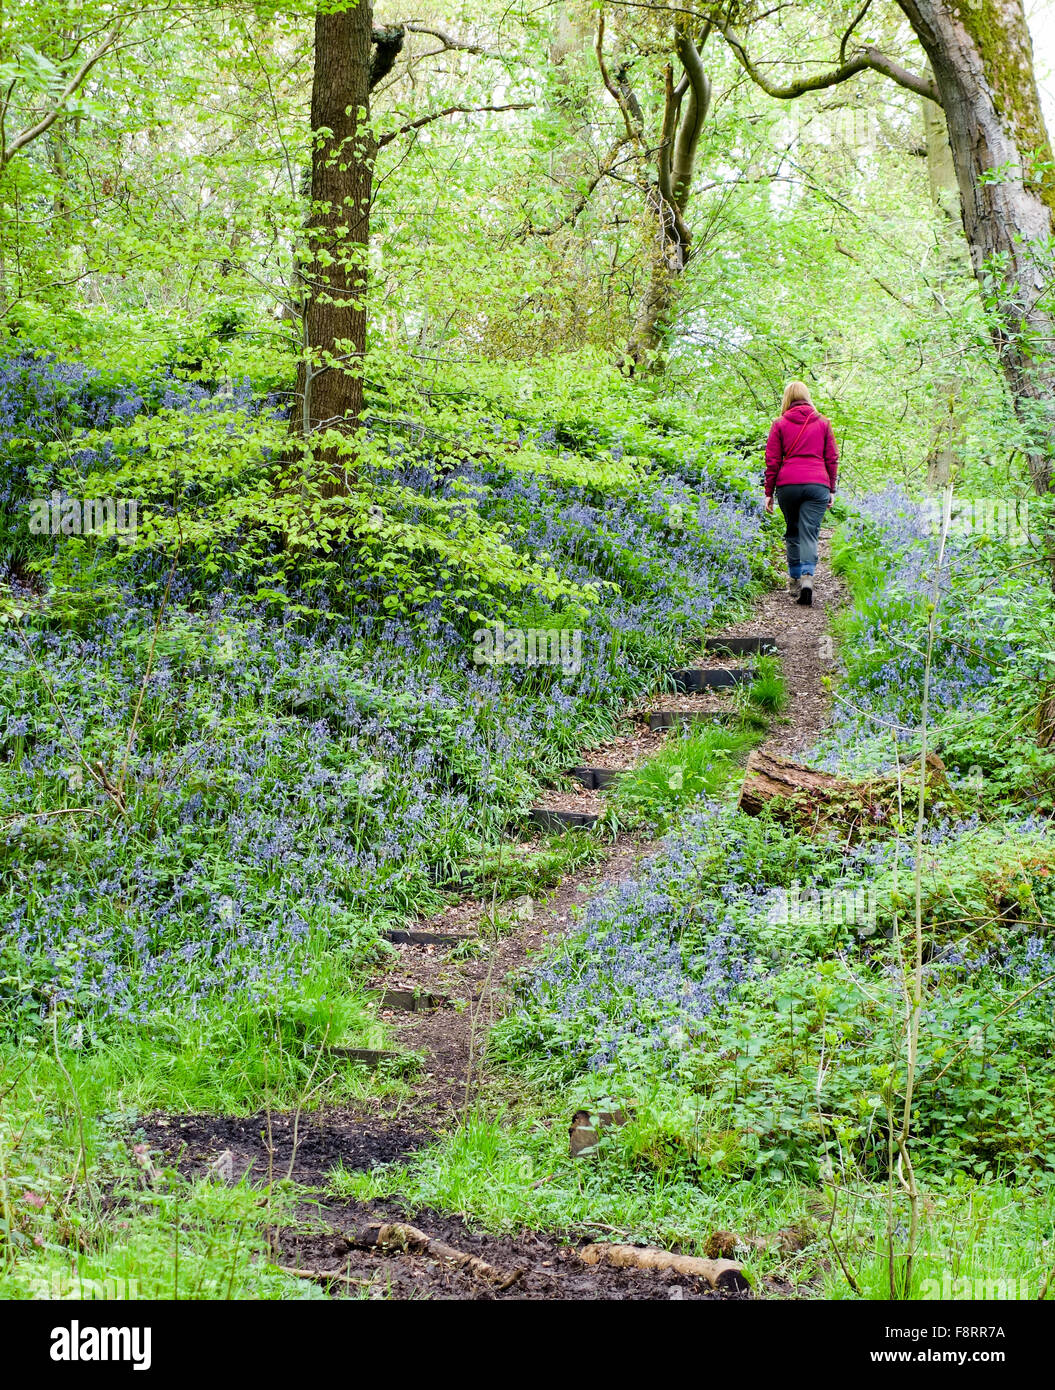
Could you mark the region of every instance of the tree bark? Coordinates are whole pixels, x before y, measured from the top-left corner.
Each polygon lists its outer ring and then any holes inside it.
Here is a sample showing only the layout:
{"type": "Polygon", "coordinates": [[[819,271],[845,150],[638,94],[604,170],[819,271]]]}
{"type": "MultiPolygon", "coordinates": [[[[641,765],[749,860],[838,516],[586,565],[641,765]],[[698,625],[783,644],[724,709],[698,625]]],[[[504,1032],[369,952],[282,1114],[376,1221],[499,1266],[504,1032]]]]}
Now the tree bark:
{"type": "Polygon", "coordinates": [[[642,1247],[602,1242],[585,1246],[578,1253],[585,1264],[594,1265],[604,1262],[619,1268],[636,1268],[674,1273],[704,1279],[713,1288],[734,1291],[748,1291],[750,1284],[743,1272],[743,1266],[734,1260],[712,1259],[682,1255],[652,1247],[642,1247]]]}
{"type": "MultiPolygon", "coordinates": [[[[855,838],[858,826],[888,824],[897,819],[899,805],[908,803],[913,785],[918,795],[919,761],[901,771],[860,781],[846,779],[757,751],[750,755],[738,805],[746,814],[757,815],[769,808],[776,819],[795,825],[810,833],[828,833],[835,827],[848,840],[855,838]]],[[[950,795],[943,762],[932,753],[927,758],[927,782],[929,793],[950,795]]]]}
{"type": "MultiPolygon", "coordinates": [[[[683,72],[678,84],[674,83],[672,65],[666,68],[664,112],[657,156],[657,176],[647,195],[647,212],[652,225],[650,279],[639,306],[626,356],[634,364],[650,363],[654,369],[662,366],[662,356],[656,356],[669,327],[677,285],[690,255],[692,233],[686,215],[692,189],[699,138],[711,104],[711,84],[704,70],[697,43],[684,27],[679,27],[675,47],[683,72]]],[[[705,41],[709,30],[705,30],[699,46],[705,41]]]]}
{"type": "MultiPolygon", "coordinates": [[[[306,229],[308,264],[304,277],[303,358],[299,365],[291,429],[306,439],[328,427],[354,434],[362,416],[367,319],[366,289],[372,183],[376,144],[369,122],[371,75],[372,7],[369,0],[360,0],[350,8],[316,15],[311,110],[312,133],[311,206],[306,229]]],[[[333,495],[347,484],[347,468],[332,446],[321,454],[332,474],[325,487],[333,495]]]]}
{"type": "Polygon", "coordinates": [[[1051,171],[1035,167],[1053,158],[1034,76],[1032,48],[1021,0],[988,0],[972,5],[950,5],[940,0],[898,0],[931,63],[945,116],[959,189],[963,223],[976,277],[983,281],[988,261],[998,266],[1002,285],[994,341],[1020,417],[1030,440],[1029,465],[1034,490],[1042,494],[1052,489],[1052,428],[1055,399],[1055,322],[1040,304],[1045,282],[1045,243],[1051,235],[1055,193],[1051,171]]]}

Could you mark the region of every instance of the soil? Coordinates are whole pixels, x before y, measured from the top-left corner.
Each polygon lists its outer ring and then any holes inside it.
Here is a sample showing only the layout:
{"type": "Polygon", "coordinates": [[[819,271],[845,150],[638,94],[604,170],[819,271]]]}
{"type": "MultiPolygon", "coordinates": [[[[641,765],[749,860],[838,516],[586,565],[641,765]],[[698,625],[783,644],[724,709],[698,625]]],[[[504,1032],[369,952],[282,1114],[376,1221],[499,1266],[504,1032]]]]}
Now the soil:
{"type": "Polygon", "coordinates": [[[576,783],[566,789],[548,789],[539,794],[532,803],[535,808],[553,811],[571,812],[579,814],[600,815],[604,811],[603,797],[595,790],[588,789],[580,784],[576,783]]]}
{"type": "Polygon", "coordinates": [[[282,1266],[345,1274],[364,1281],[358,1288],[317,1280],[336,1297],[375,1297],[471,1300],[751,1300],[755,1295],[713,1291],[703,1280],[666,1272],[617,1269],[606,1265],[586,1266],[577,1254],[583,1243],[572,1245],[550,1234],[522,1230],[518,1235],[497,1236],[475,1233],[458,1217],[430,1210],[407,1213],[393,1202],[329,1203],[304,1210],[304,1225],[276,1230],[273,1238],[274,1260],[282,1266]],[[352,1243],[369,1222],[404,1220],[453,1248],[475,1256],[507,1274],[523,1271],[510,1287],[501,1291],[487,1280],[428,1256],[356,1248],[352,1243]]]}
{"type": "Polygon", "coordinates": [[[621,771],[632,769],[656,756],[667,736],[667,730],[651,730],[640,725],[633,725],[633,732],[601,743],[582,752],[576,765],[585,768],[597,768],[621,771]]]}
{"type": "Polygon", "coordinates": [[[494,941],[489,904],[475,900],[460,903],[424,924],[428,930],[462,932],[493,939],[480,955],[453,959],[442,946],[399,946],[398,977],[431,992],[449,995],[450,1005],[431,1012],[399,1013],[388,1020],[397,1027],[399,1048],[425,1053],[426,1061],[412,1100],[401,1102],[402,1113],[414,1123],[443,1125],[472,1103],[483,1081],[481,1051],[489,1028],[504,1011],[510,999],[509,977],[552,936],[566,932],[587,899],[631,874],[642,859],[657,848],[623,836],[603,860],[569,875],[543,900],[522,899],[496,907],[496,917],[519,919],[513,932],[494,941]]]}
{"type": "MultiPolygon", "coordinates": [[[[587,899],[634,873],[657,846],[620,835],[601,860],[568,876],[544,900],[499,904],[493,923],[486,902],[464,899],[415,926],[433,932],[479,938],[475,952],[453,952],[444,944],[405,944],[376,989],[392,988],[393,982],[449,998],[445,1007],[383,1012],[396,1035],[395,1048],[422,1056],[409,1099],[365,1101],[359,1108],[239,1119],[220,1116],[151,1116],[141,1123],[137,1135],[187,1173],[203,1174],[224,1154],[234,1181],[250,1169],[256,1182],[288,1175],[305,1187],[321,1189],[332,1168],[365,1169],[400,1159],[451,1126],[484,1092],[502,1089],[502,1077],[489,1075],[482,1054],[488,1031],[510,1004],[512,976],[552,937],[570,929],[587,899]]],[[[715,1292],[693,1279],[662,1273],[583,1265],[569,1232],[562,1237],[534,1232],[498,1237],[472,1233],[460,1218],[433,1211],[403,1212],[394,1200],[369,1204],[322,1202],[304,1213],[311,1220],[272,1233],[276,1263],[350,1275],[364,1284],[326,1284],[332,1296],[427,1297],[446,1299],[644,1299],[744,1297],[715,1292]],[[518,1281],[505,1291],[430,1257],[350,1248],[347,1233],[382,1218],[403,1219],[460,1250],[480,1255],[501,1269],[523,1269],[518,1281]]],[[[826,723],[829,700],[823,682],[833,665],[822,642],[829,612],[845,599],[841,585],[827,568],[830,532],[822,532],[821,560],[812,607],[797,607],[785,590],[767,594],[751,620],[724,631],[723,636],[773,635],[792,700],[786,715],[774,721],[763,749],[800,759],[826,723]]],[[[576,761],[579,766],[630,767],[654,755],[667,732],[638,729],[582,754],[576,761]]],[[[656,696],[646,709],[714,713],[733,709],[734,691],[656,696]]],[[[553,809],[589,810],[601,797],[585,789],[554,793],[553,809]]],[[[746,665],[745,657],[717,661],[709,654],[701,664],[746,665]]],[[[537,840],[509,845],[510,855],[528,853],[537,840]]],[[[570,1124],[570,1116],[554,1116],[554,1124],[570,1124]]]]}
{"type": "Polygon", "coordinates": [[[834,657],[826,655],[832,646],[825,641],[831,613],[848,601],[844,583],[829,568],[831,529],[820,532],[820,564],[815,578],[812,607],[799,606],[784,589],[770,592],[762,599],[751,622],[728,630],[724,635],[735,636],[772,634],[778,642],[783,674],[791,698],[787,712],[775,721],[761,747],[764,752],[801,761],[828,722],[830,696],[823,682],[835,669],[834,657]]]}
{"type": "Polygon", "coordinates": [[[372,1121],[359,1112],[333,1109],[297,1118],[288,1113],[262,1113],[247,1117],[203,1115],[149,1116],[137,1125],[132,1142],[145,1141],[156,1158],[190,1176],[202,1176],[215,1169],[221,1155],[231,1155],[224,1177],[236,1182],[248,1173],[253,1181],[266,1185],[270,1178],[283,1179],[291,1169],[294,1180],[307,1186],[321,1186],[338,1163],[351,1170],[363,1170],[396,1161],[435,1138],[426,1127],[405,1126],[386,1120],[372,1121]]]}

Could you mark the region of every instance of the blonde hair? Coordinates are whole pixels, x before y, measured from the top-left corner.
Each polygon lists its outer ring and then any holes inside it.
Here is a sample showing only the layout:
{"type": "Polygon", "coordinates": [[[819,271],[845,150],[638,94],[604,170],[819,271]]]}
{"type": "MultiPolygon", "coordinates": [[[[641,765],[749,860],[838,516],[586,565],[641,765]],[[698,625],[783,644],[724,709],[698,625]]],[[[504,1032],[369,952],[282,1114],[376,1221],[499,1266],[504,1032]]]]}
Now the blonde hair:
{"type": "Polygon", "coordinates": [[[786,384],[783,394],[781,406],[781,414],[785,413],[794,403],[803,402],[813,405],[812,398],[808,387],[803,381],[793,380],[786,384]]]}

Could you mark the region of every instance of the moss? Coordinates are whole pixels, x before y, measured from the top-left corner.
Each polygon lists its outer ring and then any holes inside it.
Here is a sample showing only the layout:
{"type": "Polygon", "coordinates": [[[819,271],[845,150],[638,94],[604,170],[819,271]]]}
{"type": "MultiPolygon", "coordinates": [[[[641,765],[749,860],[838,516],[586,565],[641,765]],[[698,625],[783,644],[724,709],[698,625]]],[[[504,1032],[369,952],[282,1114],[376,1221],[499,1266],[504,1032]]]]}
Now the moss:
{"type": "Polygon", "coordinates": [[[1014,0],[958,0],[955,7],[958,18],[980,54],[985,75],[993,94],[997,112],[1006,123],[1023,160],[1025,187],[1041,198],[1055,217],[1055,170],[1051,169],[1052,157],[1051,142],[1045,126],[1034,74],[1031,42],[1022,7],[1014,0]]]}

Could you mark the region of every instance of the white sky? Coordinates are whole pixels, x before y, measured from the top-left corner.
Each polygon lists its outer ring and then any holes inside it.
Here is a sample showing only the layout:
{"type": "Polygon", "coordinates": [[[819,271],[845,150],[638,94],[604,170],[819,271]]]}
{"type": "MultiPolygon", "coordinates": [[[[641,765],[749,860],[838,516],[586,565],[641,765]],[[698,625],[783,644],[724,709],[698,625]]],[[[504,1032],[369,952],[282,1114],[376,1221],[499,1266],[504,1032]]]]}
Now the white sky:
{"type": "Polygon", "coordinates": [[[1055,138],[1055,0],[1029,0],[1026,9],[1034,49],[1036,72],[1045,111],[1045,117],[1049,133],[1055,138]]]}

